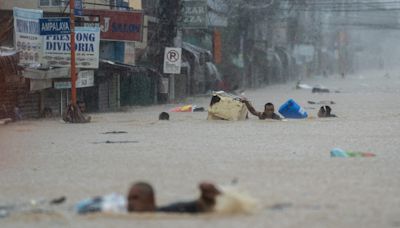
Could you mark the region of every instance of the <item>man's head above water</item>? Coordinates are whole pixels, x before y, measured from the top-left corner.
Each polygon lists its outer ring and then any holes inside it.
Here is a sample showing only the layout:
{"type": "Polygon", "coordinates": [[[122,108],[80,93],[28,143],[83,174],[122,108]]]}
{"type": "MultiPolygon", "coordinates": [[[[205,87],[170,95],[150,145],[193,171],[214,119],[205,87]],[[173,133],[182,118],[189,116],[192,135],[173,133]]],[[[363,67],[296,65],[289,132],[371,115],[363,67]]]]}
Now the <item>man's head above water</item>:
{"type": "Polygon", "coordinates": [[[128,198],[127,207],[128,211],[131,212],[149,212],[154,211],[156,210],[155,195],[154,191],[151,185],[145,182],[135,182],[131,187],[128,193],[127,200],[128,198]]]}
{"type": "Polygon", "coordinates": [[[274,105],[271,103],[266,103],[264,107],[264,115],[266,115],[268,117],[272,117],[272,116],[274,113],[274,105]]]}

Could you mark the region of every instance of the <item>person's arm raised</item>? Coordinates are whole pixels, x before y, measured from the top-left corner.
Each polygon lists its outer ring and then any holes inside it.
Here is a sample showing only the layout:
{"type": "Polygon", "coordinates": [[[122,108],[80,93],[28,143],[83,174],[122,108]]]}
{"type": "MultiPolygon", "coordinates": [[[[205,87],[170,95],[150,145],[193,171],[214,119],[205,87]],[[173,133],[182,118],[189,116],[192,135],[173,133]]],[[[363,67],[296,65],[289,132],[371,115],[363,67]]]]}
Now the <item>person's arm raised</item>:
{"type": "Polygon", "coordinates": [[[241,101],[245,104],[250,113],[256,116],[260,117],[261,113],[256,111],[249,101],[246,99],[242,99],[241,101]]]}

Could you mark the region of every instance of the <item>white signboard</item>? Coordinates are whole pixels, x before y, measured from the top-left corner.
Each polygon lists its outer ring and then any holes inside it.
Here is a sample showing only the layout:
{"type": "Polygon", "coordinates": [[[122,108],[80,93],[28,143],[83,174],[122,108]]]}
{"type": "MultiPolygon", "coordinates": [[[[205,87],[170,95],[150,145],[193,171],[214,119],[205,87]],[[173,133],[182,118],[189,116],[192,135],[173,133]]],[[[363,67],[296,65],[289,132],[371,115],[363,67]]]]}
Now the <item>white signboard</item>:
{"type": "Polygon", "coordinates": [[[94,86],[94,71],[92,70],[87,70],[85,71],[80,71],[78,74],[78,78],[76,82],[77,89],[78,88],[89,87],[94,86]]]}
{"type": "MultiPolygon", "coordinates": [[[[96,69],[98,68],[99,58],[100,31],[98,27],[75,27],[76,57],[76,68],[89,68],[96,69]]],[[[43,49],[42,64],[55,67],[70,67],[70,53],[71,49],[70,44],[70,34],[65,34],[63,35],[52,35],[44,36],[43,45],[43,49]]]]}
{"type": "Polygon", "coordinates": [[[36,65],[40,64],[41,55],[42,39],[40,32],[39,19],[42,18],[43,12],[42,10],[38,10],[26,9],[14,7],[13,10],[14,21],[15,35],[15,47],[19,53],[20,57],[19,63],[25,65],[36,65]]]}
{"type": "Polygon", "coordinates": [[[180,48],[176,48],[166,47],[165,50],[164,60],[163,71],[166,74],[180,74],[181,72],[182,51],[182,49],[180,48]]]}
{"type": "Polygon", "coordinates": [[[124,63],[127,64],[131,65],[135,65],[135,43],[131,42],[125,42],[125,50],[124,63]]]}
{"type": "MultiPolygon", "coordinates": [[[[78,78],[76,82],[76,87],[79,88],[89,87],[94,86],[94,72],[93,70],[89,70],[87,71],[80,71],[78,74],[78,78]]],[[[57,89],[67,89],[71,88],[71,82],[69,81],[55,81],[54,84],[54,88],[57,89]]]]}

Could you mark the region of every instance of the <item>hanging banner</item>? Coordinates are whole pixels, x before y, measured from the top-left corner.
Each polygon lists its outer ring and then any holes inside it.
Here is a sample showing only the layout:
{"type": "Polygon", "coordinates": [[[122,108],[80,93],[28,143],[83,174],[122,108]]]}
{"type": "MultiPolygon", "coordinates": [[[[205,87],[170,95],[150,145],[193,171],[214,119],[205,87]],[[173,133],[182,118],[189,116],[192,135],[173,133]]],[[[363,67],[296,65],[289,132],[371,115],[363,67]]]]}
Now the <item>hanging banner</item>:
{"type": "MultiPolygon", "coordinates": [[[[76,68],[86,68],[97,69],[99,61],[99,54],[100,32],[99,28],[93,27],[75,27],[76,57],[76,68]]],[[[42,62],[44,65],[56,67],[70,67],[70,34],[66,35],[52,35],[44,36],[43,45],[43,51],[42,62]]]]}
{"type": "Polygon", "coordinates": [[[85,22],[85,26],[93,25],[89,22],[96,22],[100,24],[101,34],[101,39],[104,40],[127,41],[142,41],[143,11],[126,11],[104,10],[92,10],[84,9],[84,18],[85,22]]]}
{"type": "Polygon", "coordinates": [[[164,63],[163,68],[163,73],[168,74],[180,74],[181,72],[181,67],[182,55],[181,57],[182,49],[180,48],[165,47],[164,63]]]}
{"type": "Polygon", "coordinates": [[[19,54],[19,63],[23,65],[36,65],[40,64],[41,55],[42,51],[41,49],[42,45],[42,38],[40,35],[39,19],[43,17],[43,11],[41,10],[26,9],[15,7],[13,9],[14,22],[15,34],[15,46],[19,54]]]}

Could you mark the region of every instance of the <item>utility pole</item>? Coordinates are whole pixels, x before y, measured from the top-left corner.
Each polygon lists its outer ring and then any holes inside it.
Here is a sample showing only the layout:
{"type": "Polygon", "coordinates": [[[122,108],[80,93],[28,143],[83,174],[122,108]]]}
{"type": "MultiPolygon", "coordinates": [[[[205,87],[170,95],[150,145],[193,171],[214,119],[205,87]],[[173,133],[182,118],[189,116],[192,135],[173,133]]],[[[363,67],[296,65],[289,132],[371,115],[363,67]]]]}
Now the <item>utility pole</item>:
{"type": "Polygon", "coordinates": [[[70,0],[70,34],[71,54],[71,63],[70,67],[71,85],[71,104],[76,106],[77,102],[76,80],[77,78],[76,72],[75,55],[75,16],[74,12],[75,6],[75,0],[70,0]]]}
{"type": "MultiPolygon", "coordinates": [[[[158,50],[157,57],[157,63],[161,72],[163,71],[164,53],[166,47],[170,47],[174,45],[174,39],[177,35],[177,18],[179,14],[180,8],[180,0],[161,0],[159,6],[157,14],[159,19],[159,23],[157,31],[158,50]]],[[[172,73],[168,75],[169,81],[169,97],[166,99],[170,102],[174,102],[175,98],[175,77],[172,73]]]]}

